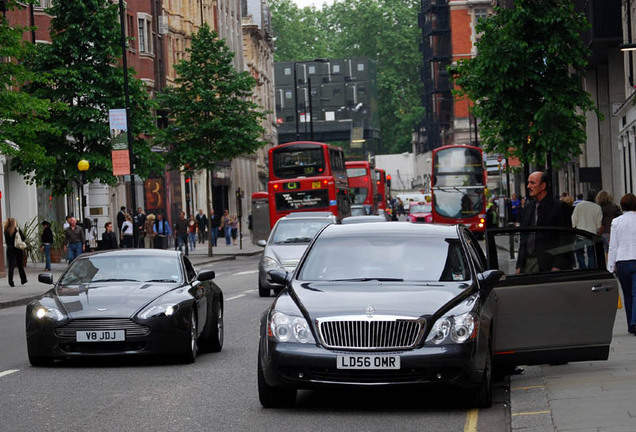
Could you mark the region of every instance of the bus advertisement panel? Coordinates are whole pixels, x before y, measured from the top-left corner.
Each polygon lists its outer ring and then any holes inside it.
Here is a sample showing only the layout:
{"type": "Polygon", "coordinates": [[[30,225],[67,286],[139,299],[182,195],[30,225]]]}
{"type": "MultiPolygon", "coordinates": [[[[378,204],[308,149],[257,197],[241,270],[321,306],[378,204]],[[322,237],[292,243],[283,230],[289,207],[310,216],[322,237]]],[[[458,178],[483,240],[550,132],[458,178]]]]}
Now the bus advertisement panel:
{"type": "Polygon", "coordinates": [[[434,149],[432,153],[433,164],[432,169],[432,214],[434,223],[461,224],[465,225],[479,236],[484,234],[486,226],[486,177],[483,160],[483,153],[480,148],[466,145],[450,145],[434,149]]]}
{"type": "Polygon", "coordinates": [[[280,145],[270,149],[269,154],[270,180],[268,184],[268,189],[270,209],[270,227],[279,219],[294,211],[329,211],[341,219],[350,214],[350,206],[348,192],[348,185],[343,151],[339,148],[316,142],[293,142],[280,145]]]}
{"type": "Polygon", "coordinates": [[[367,210],[367,214],[375,214],[377,207],[376,202],[377,196],[375,178],[375,174],[370,163],[366,161],[348,161],[346,164],[346,171],[349,182],[349,191],[353,204],[363,205],[367,210]]]}

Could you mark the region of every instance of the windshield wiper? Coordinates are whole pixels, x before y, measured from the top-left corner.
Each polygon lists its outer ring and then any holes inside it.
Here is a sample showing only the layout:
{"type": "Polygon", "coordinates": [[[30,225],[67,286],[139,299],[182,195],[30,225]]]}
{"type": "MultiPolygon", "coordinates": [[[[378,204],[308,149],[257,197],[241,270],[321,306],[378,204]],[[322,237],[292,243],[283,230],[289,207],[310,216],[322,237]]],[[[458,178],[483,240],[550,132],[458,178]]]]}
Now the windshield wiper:
{"type": "Polygon", "coordinates": [[[143,282],[149,282],[166,283],[175,283],[178,281],[171,279],[155,279],[151,280],[147,280],[143,282]]]}
{"type": "Polygon", "coordinates": [[[387,281],[394,282],[392,281],[399,282],[403,282],[404,280],[405,279],[397,278],[391,278],[371,277],[362,277],[358,278],[353,278],[343,279],[331,280],[334,281],[364,281],[362,282],[369,281],[378,281],[383,282],[387,281]]]}
{"type": "Polygon", "coordinates": [[[139,282],[139,281],[134,279],[120,278],[108,278],[104,279],[98,279],[90,281],[91,283],[104,282],[128,282],[126,281],[135,282],[139,282]]]}
{"type": "Polygon", "coordinates": [[[282,243],[307,243],[311,241],[312,239],[313,238],[303,237],[297,237],[295,238],[289,238],[283,241],[282,243]]]}

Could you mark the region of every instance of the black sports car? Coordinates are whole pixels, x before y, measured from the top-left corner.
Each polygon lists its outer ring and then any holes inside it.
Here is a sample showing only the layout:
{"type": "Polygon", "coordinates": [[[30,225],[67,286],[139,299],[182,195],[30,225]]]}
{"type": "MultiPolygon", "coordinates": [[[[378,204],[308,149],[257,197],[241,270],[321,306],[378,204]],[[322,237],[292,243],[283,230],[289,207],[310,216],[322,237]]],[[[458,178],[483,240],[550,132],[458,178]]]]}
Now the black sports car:
{"type": "Polygon", "coordinates": [[[459,387],[471,406],[488,407],[492,400],[491,378],[494,365],[534,364],[607,359],[617,303],[617,284],[613,276],[604,269],[602,244],[599,237],[583,231],[559,229],[546,234],[559,239],[541,252],[548,259],[574,255],[577,248],[591,247],[597,251],[597,267],[580,269],[573,266],[533,274],[516,271],[520,235],[513,229],[494,230],[486,237],[490,254],[488,263],[474,235],[466,227],[425,224],[393,223],[377,224],[329,225],[314,237],[294,273],[270,269],[271,279],[286,287],[261,318],[258,364],[258,386],[260,402],[265,407],[292,406],[298,390],[323,386],[420,385],[442,384],[459,387]]]}
{"type": "MultiPolygon", "coordinates": [[[[188,258],[179,252],[149,249],[131,249],[83,254],[73,261],[51,290],[28,304],[26,310],[26,332],[29,361],[35,366],[52,364],[54,360],[85,356],[173,355],[188,363],[194,362],[198,351],[221,351],[223,343],[223,292],[213,281],[216,272],[205,269],[197,273],[188,258]]],[[[52,273],[39,274],[40,283],[54,284],[52,273]]]]}

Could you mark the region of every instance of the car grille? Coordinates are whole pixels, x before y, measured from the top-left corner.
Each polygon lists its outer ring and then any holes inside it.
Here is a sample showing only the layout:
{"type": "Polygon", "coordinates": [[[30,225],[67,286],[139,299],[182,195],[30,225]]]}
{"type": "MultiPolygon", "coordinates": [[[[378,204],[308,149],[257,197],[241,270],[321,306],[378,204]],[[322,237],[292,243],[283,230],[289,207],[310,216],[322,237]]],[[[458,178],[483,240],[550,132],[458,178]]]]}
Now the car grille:
{"type": "Polygon", "coordinates": [[[376,350],[409,349],[414,347],[421,338],[425,325],[425,319],[403,319],[399,318],[379,319],[371,319],[364,317],[349,319],[318,319],[318,328],[324,347],[337,349],[376,350]]]}
{"type": "Polygon", "coordinates": [[[56,336],[63,338],[76,338],[76,331],[116,330],[125,330],[127,337],[134,337],[145,336],[150,333],[150,327],[139,324],[130,319],[124,318],[113,318],[111,319],[81,319],[73,320],[65,325],[55,329],[56,336]]]}

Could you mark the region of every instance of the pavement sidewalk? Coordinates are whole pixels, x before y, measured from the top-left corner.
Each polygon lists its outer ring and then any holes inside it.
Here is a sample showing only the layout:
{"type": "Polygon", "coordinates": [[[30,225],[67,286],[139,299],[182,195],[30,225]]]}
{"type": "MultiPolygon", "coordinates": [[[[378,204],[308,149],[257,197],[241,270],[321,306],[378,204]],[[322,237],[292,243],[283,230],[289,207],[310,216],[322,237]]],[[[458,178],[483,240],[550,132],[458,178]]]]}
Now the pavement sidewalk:
{"type": "Polygon", "coordinates": [[[527,432],[632,432],[636,431],[636,337],[628,332],[624,309],[620,309],[616,316],[609,359],[605,361],[572,363],[555,366],[549,365],[526,367],[523,374],[510,376],[512,431],[527,432]]]}
{"type": "MultiPolygon", "coordinates": [[[[28,281],[25,285],[20,285],[20,278],[16,269],[14,273],[14,279],[15,287],[10,287],[6,276],[0,279],[0,309],[27,304],[32,299],[39,296],[50,289],[51,285],[46,285],[38,282],[38,274],[45,272],[43,263],[34,263],[29,261],[25,270],[28,281]]],[[[249,237],[243,237],[242,247],[237,239],[237,245],[226,246],[224,239],[219,239],[218,246],[213,248],[213,257],[208,257],[208,243],[197,244],[195,250],[190,251],[189,257],[195,267],[200,268],[205,265],[220,261],[236,259],[237,256],[249,256],[261,254],[264,248],[252,244],[249,237]]],[[[51,272],[56,280],[67,267],[66,261],[61,263],[52,263],[51,272]]]]}

